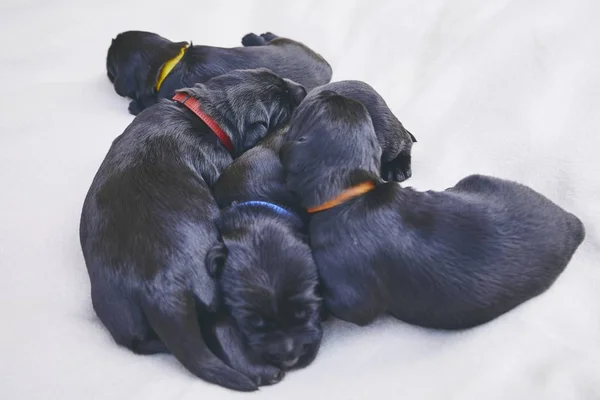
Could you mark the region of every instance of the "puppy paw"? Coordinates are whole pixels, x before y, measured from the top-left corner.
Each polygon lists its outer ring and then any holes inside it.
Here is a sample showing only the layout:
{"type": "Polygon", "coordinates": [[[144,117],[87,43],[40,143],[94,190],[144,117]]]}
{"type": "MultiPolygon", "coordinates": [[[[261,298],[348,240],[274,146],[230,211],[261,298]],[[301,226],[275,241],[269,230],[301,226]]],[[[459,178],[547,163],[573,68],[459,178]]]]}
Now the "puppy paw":
{"type": "Polygon", "coordinates": [[[138,102],[138,101],[135,100],[131,101],[128,108],[129,112],[133,115],[138,115],[143,109],[142,105],[138,102]]]}
{"type": "Polygon", "coordinates": [[[285,372],[273,366],[266,365],[256,369],[258,371],[254,371],[254,380],[258,386],[264,386],[273,385],[280,382],[284,378],[285,372]]]}
{"type": "Polygon", "coordinates": [[[402,182],[408,179],[412,176],[411,162],[411,158],[410,154],[406,154],[400,153],[396,158],[382,165],[381,170],[381,178],[387,181],[402,182]]]}
{"type": "Polygon", "coordinates": [[[267,32],[260,35],[266,42],[269,42],[280,37],[270,32],[267,32]]]}
{"type": "Polygon", "coordinates": [[[264,38],[260,36],[253,33],[249,33],[242,38],[242,44],[244,47],[261,46],[266,45],[266,42],[264,38]]]}

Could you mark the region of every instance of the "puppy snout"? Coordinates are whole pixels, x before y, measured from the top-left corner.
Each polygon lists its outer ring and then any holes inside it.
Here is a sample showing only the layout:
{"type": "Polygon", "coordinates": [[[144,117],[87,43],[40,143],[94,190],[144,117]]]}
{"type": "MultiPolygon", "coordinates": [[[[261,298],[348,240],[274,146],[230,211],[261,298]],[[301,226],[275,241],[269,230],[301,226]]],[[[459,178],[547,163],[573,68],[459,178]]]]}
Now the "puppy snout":
{"type": "Polygon", "coordinates": [[[292,338],[288,338],[284,340],[282,348],[284,354],[290,354],[293,352],[294,348],[294,342],[292,338]]]}
{"type": "Polygon", "coordinates": [[[289,368],[293,366],[297,363],[299,357],[296,353],[296,344],[292,338],[286,338],[277,344],[276,348],[272,348],[267,357],[271,361],[279,365],[284,367],[289,368]]]}
{"type": "Polygon", "coordinates": [[[284,362],[294,358],[294,354],[295,346],[293,338],[286,338],[277,346],[276,353],[275,357],[280,361],[284,362]]]}
{"type": "Polygon", "coordinates": [[[299,105],[302,100],[306,97],[307,93],[306,89],[301,85],[293,81],[288,79],[284,79],[285,83],[288,88],[292,100],[295,105],[299,105]]]}

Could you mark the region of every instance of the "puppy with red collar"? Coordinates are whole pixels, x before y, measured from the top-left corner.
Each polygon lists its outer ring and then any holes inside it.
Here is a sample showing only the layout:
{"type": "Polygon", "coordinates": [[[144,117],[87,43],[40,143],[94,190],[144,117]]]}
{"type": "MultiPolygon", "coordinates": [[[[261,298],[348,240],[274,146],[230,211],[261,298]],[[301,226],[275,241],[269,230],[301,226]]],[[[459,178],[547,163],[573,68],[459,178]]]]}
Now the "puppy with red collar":
{"type": "Polygon", "coordinates": [[[280,153],[289,189],[295,192],[311,216],[309,224],[310,244],[322,284],[325,305],[332,314],[344,320],[361,325],[368,324],[381,314],[388,313],[408,323],[439,329],[464,329],[488,322],[547,290],[563,271],[585,236],[584,226],[578,218],[535,191],[518,183],[482,175],[469,175],[448,190],[422,192],[381,181],[380,174],[381,151],[368,110],[360,103],[329,91],[324,91],[303,101],[292,117],[289,130],[280,153]]]}
{"type": "Polygon", "coordinates": [[[265,69],[232,71],[191,88],[182,89],[173,101],[164,100],[140,113],[113,143],[93,180],[83,206],[80,225],[80,241],[91,284],[91,297],[95,312],[117,343],[138,354],[171,353],[193,374],[207,381],[241,391],[255,390],[262,381],[229,367],[210,351],[201,333],[201,328],[213,322],[198,319],[198,315],[213,312],[218,304],[214,280],[208,275],[204,262],[208,251],[219,236],[214,222],[219,216],[219,209],[210,191],[222,170],[241,154],[265,136],[268,130],[274,130],[287,123],[292,112],[307,93],[304,88],[265,69]]]}

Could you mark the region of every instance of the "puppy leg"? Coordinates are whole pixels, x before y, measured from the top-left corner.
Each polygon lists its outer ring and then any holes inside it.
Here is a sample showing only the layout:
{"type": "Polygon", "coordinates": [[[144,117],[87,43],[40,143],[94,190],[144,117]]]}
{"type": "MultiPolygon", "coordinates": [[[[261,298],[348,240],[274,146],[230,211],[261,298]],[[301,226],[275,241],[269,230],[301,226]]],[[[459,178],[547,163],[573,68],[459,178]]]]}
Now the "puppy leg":
{"type": "Polygon", "coordinates": [[[402,182],[408,179],[412,176],[411,163],[411,155],[409,151],[401,151],[397,157],[390,161],[382,165],[381,171],[381,175],[384,180],[389,181],[402,182]]]}
{"type": "Polygon", "coordinates": [[[357,292],[351,285],[346,285],[342,282],[338,282],[334,289],[327,290],[324,300],[325,307],[332,315],[342,320],[361,326],[365,326],[374,321],[383,310],[381,310],[382,299],[372,297],[369,290],[365,290],[361,293],[357,292]]]}
{"type": "Polygon", "coordinates": [[[227,365],[247,376],[255,382],[258,386],[262,386],[275,384],[281,381],[285,375],[283,371],[276,367],[265,363],[258,359],[251,352],[244,343],[242,336],[235,324],[229,317],[222,316],[213,325],[209,333],[205,336],[208,344],[219,357],[224,360],[227,365]]]}
{"type": "Polygon", "coordinates": [[[131,349],[134,353],[141,355],[148,355],[164,353],[170,353],[167,347],[158,339],[152,339],[135,343],[134,343],[131,349]]]}
{"type": "Polygon", "coordinates": [[[143,105],[142,107],[141,103],[136,100],[132,100],[134,101],[131,101],[128,107],[128,111],[133,115],[138,115],[143,109],[143,105]]]}
{"type": "Polygon", "coordinates": [[[92,301],[95,312],[109,331],[116,343],[129,349],[136,354],[144,355],[148,355],[160,353],[169,353],[168,349],[158,338],[155,333],[150,327],[141,310],[134,299],[128,298],[112,288],[108,285],[94,285],[92,291],[92,301]]]}
{"type": "Polygon", "coordinates": [[[270,32],[267,32],[260,35],[266,42],[269,42],[275,39],[279,38],[280,37],[270,32]]]}
{"type": "Polygon", "coordinates": [[[253,33],[249,33],[242,38],[242,45],[246,47],[259,46],[263,46],[267,44],[266,40],[264,38],[253,33]]]}
{"type": "Polygon", "coordinates": [[[157,101],[156,95],[152,94],[153,95],[143,96],[130,102],[128,109],[132,115],[137,115],[146,108],[147,108],[156,103],[157,101]]]}
{"type": "Polygon", "coordinates": [[[201,333],[194,300],[191,295],[182,291],[176,292],[169,291],[173,288],[172,282],[166,282],[161,285],[162,289],[158,297],[156,288],[144,294],[142,300],[143,310],[150,324],[164,342],[175,357],[193,374],[207,381],[232,389],[243,391],[253,391],[258,388],[253,381],[243,374],[231,368],[224,363],[211,352],[201,333]]]}
{"type": "Polygon", "coordinates": [[[334,301],[326,301],[326,307],[330,310],[331,314],[340,319],[354,324],[360,326],[367,326],[375,320],[376,316],[368,310],[360,309],[353,309],[344,304],[340,304],[334,301]]]}

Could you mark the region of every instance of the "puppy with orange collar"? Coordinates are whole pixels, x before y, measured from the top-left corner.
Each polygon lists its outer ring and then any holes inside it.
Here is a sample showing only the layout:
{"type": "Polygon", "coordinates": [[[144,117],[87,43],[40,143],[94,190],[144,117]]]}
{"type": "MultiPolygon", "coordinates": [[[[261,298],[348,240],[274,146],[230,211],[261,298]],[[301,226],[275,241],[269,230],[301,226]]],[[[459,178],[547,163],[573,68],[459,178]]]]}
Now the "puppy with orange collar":
{"type": "Polygon", "coordinates": [[[308,97],[314,96],[323,91],[331,91],[354,100],[360,101],[366,108],[372,120],[376,136],[382,149],[381,164],[381,176],[384,180],[402,182],[412,177],[411,160],[411,152],[413,144],[417,142],[415,136],[407,130],[390,109],[381,95],[372,87],[365,82],[353,80],[332,82],[314,89],[309,93],[308,97]]]}
{"type": "Polygon", "coordinates": [[[420,192],[380,180],[381,150],[367,109],[360,103],[330,91],[324,91],[304,100],[294,114],[280,154],[289,189],[295,192],[311,216],[309,224],[310,244],[322,284],[325,305],[332,314],[344,320],[361,325],[368,324],[381,314],[388,313],[405,322],[437,329],[464,329],[488,322],[547,290],[562,272],[586,235],[581,220],[531,189],[518,183],[492,177],[477,175],[468,176],[447,190],[420,192]]]}

